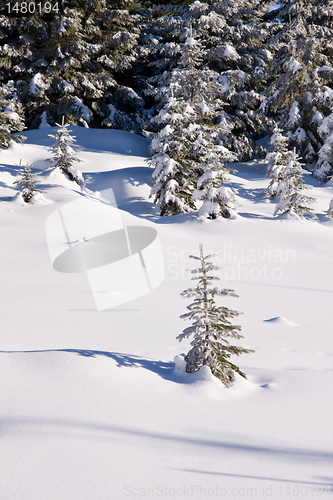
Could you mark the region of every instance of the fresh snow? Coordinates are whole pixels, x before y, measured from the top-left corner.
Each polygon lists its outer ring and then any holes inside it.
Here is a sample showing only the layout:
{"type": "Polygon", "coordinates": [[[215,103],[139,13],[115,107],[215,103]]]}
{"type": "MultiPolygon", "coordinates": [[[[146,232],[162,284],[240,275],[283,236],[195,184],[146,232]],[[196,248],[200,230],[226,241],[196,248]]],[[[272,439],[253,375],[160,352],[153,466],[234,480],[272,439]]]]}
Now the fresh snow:
{"type": "MultiPolygon", "coordinates": [[[[92,114],[88,107],[84,105],[82,101],[76,96],[75,95],[73,99],[74,101],[72,106],[76,111],[82,118],[85,122],[89,123],[90,122],[92,118],[92,114]]],[[[89,125],[84,125],[87,126],[89,125]]]]}
{"type": "Polygon", "coordinates": [[[47,87],[48,86],[44,83],[42,74],[41,73],[37,73],[31,80],[29,88],[29,90],[32,95],[36,95],[40,94],[41,91],[47,87]]]}
{"type": "Polygon", "coordinates": [[[302,69],[303,65],[296,60],[293,60],[289,65],[288,70],[292,72],[293,73],[297,72],[298,70],[302,69]]]}
{"type": "Polygon", "coordinates": [[[223,50],[223,56],[227,58],[231,58],[236,59],[239,57],[237,53],[237,52],[234,47],[230,45],[226,45],[223,50]]]}
{"type": "Polygon", "coordinates": [[[299,105],[297,101],[295,100],[289,112],[288,126],[291,127],[293,127],[299,123],[300,123],[301,117],[301,115],[299,105]]]}
{"type": "Polygon", "coordinates": [[[323,119],[322,120],[320,126],[318,127],[318,131],[321,137],[325,138],[326,139],[333,131],[333,113],[330,114],[330,115],[323,119]]]}
{"type": "Polygon", "coordinates": [[[62,80],[61,85],[63,89],[66,92],[70,92],[68,93],[74,92],[75,89],[72,84],[71,84],[64,80],[62,80]]]}
{"type": "Polygon", "coordinates": [[[41,122],[39,126],[39,129],[44,128],[50,128],[50,124],[49,126],[47,119],[47,115],[46,111],[44,111],[41,116],[41,122]]]}
{"type": "Polygon", "coordinates": [[[238,172],[230,176],[238,213],[231,219],[208,220],[193,213],[161,218],[149,198],[152,170],[144,160],[149,156],[147,139],[119,130],[96,130],[70,126],[77,139],[74,148],[83,162],[78,166],[87,181],[85,190],[50,168],[48,147],[52,144],[49,127],[25,132],[26,142],[1,151],[0,188],[1,274],[0,425],[1,430],[0,479],[1,497],[6,500],[116,500],[126,498],[215,498],[273,498],[329,498],[328,489],[332,492],[332,384],[332,344],[333,220],[326,215],[333,195],[333,182],[323,185],[309,176],[317,221],[273,216],[275,205],[265,194],[268,182],[265,161],[232,164],[238,172]],[[51,266],[45,235],[45,221],[55,210],[83,197],[107,204],[102,191],[112,187],[123,224],[155,227],[162,245],[166,278],[153,292],[117,307],[98,312],[85,274],[58,273],[51,266]],[[181,353],[189,351],[189,341],[176,341],[185,326],[179,316],[185,313],[189,300],[180,298],[180,292],[194,284],[187,269],[192,266],[190,255],[197,255],[202,242],[205,254],[217,253],[214,263],[221,268],[216,286],[233,289],[238,296],[216,299],[217,304],[245,313],[235,322],[242,326],[240,345],[256,351],[232,360],[247,376],[247,381],[238,376],[230,389],[225,387],[205,368],[194,374],[186,374],[181,353]],[[30,162],[46,200],[25,205],[14,182],[22,168],[16,164],[30,162]]]}

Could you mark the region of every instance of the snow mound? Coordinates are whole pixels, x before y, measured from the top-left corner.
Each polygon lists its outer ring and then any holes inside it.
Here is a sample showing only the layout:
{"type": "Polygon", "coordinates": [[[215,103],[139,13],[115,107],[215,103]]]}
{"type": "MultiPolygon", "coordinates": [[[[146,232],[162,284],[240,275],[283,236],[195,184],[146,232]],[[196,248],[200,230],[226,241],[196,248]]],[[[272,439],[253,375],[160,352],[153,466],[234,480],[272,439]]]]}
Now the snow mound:
{"type": "Polygon", "coordinates": [[[306,219],[302,219],[300,216],[293,212],[285,212],[287,213],[279,214],[276,218],[276,220],[294,220],[303,221],[306,219]]]}
{"type": "Polygon", "coordinates": [[[260,389],[260,385],[256,382],[251,382],[236,373],[233,383],[228,387],[222,384],[220,380],[212,374],[210,368],[207,366],[203,366],[196,372],[192,373],[188,373],[185,371],[186,363],[183,355],[177,355],[174,359],[175,366],[174,369],[174,373],[175,381],[179,381],[185,384],[191,384],[198,390],[203,392],[206,396],[215,398],[236,397],[241,397],[250,395],[260,389]]]}
{"type": "Polygon", "coordinates": [[[280,325],[299,326],[299,324],[293,322],[284,317],[280,316],[276,316],[278,317],[274,317],[263,321],[271,324],[280,325]]]}
{"type": "Polygon", "coordinates": [[[22,194],[23,193],[19,191],[14,194],[8,201],[13,205],[19,207],[19,206],[40,205],[54,204],[54,201],[45,196],[43,193],[35,192],[30,201],[27,204],[23,199],[22,194]]]}
{"type": "MultiPolygon", "coordinates": [[[[56,185],[64,187],[73,190],[81,190],[81,188],[76,182],[72,181],[62,172],[60,170],[57,166],[56,168],[50,169],[49,170],[49,174],[44,176],[44,181],[45,183],[49,183],[52,185],[56,185]]],[[[71,170],[76,171],[76,168],[71,170]]]]}
{"type": "Polygon", "coordinates": [[[46,197],[41,193],[37,193],[39,192],[35,193],[29,203],[32,204],[38,205],[49,204],[53,204],[54,202],[54,201],[46,197]]]}

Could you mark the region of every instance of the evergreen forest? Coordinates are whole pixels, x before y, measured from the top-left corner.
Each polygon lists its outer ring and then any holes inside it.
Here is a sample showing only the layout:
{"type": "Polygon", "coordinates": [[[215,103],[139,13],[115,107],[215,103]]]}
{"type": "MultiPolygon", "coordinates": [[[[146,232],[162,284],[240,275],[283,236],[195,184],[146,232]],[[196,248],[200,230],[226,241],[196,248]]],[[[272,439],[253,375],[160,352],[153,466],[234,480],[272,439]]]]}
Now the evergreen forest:
{"type": "MultiPolygon", "coordinates": [[[[53,126],[65,117],[67,122],[91,128],[116,128],[140,134],[152,139],[152,165],[155,169],[155,200],[162,202],[161,214],[178,213],[191,209],[194,191],[199,185],[188,187],[186,179],[195,171],[196,182],[206,173],[207,152],[214,156],[210,163],[210,179],[222,170],[216,166],[232,161],[245,161],[266,156],[267,151],[257,141],[268,135],[278,126],[287,139],[289,151],[295,150],[303,166],[324,183],[333,175],[333,1],[283,0],[279,2],[252,0],[180,1],[154,3],[148,0],[62,0],[48,3],[49,9],[37,8],[37,4],[10,1],[0,8],[0,147],[7,147],[11,132],[37,128],[44,124],[53,126]],[[172,170],[178,186],[162,181],[166,170],[172,170]],[[176,205],[173,197],[176,187],[178,195],[176,205]],[[166,144],[172,153],[165,157],[166,144]],[[192,198],[186,195],[190,188],[192,198]]],[[[220,196],[219,207],[227,213],[229,194],[225,192],[220,196]]],[[[205,201],[205,195],[200,192],[196,197],[205,201]]],[[[198,184],[204,188],[207,175],[198,184]]]]}

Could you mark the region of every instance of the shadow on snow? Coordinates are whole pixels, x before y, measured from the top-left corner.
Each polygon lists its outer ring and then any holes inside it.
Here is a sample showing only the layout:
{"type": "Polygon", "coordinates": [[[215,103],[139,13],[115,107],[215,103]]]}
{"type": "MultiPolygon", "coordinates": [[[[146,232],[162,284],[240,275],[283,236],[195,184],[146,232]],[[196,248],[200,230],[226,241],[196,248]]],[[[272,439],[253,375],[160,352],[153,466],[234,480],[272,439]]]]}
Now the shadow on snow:
{"type": "MultiPolygon", "coordinates": [[[[179,446],[183,449],[188,446],[201,447],[203,453],[208,453],[213,450],[219,450],[225,458],[227,452],[249,455],[254,460],[258,455],[264,458],[281,460],[311,463],[318,465],[320,462],[325,464],[333,463],[333,453],[317,450],[256,445],[252,445],[199,437],[186,436],[169,432],[127,427],[105,423],[70,419],[46,417],[22,417],[4,417],[0,419],[0,433],[4,435],[12,432],[13,427],[21,428],[26,437],[28,427],[30,431],[39,433],[48,432],[52,434],[59,432],[64,438],[69,433],[77,438],[99,440],[105,442],[109,440],[113,441],[121,436],[129,439],[132,444],[134,439],[143,440],[151,440],[161,444],[173,443],[174,446],[179,446]]],[[[278,478],[251,476],[182,468],[176,468],[180,471],[198,474],[207,474],[221,476],[239,477],[264,480],[289,481],[278,478]]],[[[321,485],[331,483],[331,478],[323,476],[321,485]]],[[[320,484],[316,482],[297,480],[297,483],[312,484],[320,484]]]]}
{"type": "MultiPolygon", "coordinates": [[[[291,483],[295,485],[295,483],[303,485],[312,485],[319,486],[321,490],[325,490],[325,486],[331,490],[333,486],[333,479],[326,477],[320,477],[317,479],[322,479],[321,483],[313,481],[309,481],[296,479],[287,479],[281,478],[260,476],[239,474],[220,472],[199,470],[193,469],[177,468],[178,471],[192,473],[197,474],[218,476],[236,478],[276,482],[291,483]]],[[[320,495],[320,490],[317,494],[320,495]]],[[[321,492],[324,493],[324,491],[321,492]]]]}

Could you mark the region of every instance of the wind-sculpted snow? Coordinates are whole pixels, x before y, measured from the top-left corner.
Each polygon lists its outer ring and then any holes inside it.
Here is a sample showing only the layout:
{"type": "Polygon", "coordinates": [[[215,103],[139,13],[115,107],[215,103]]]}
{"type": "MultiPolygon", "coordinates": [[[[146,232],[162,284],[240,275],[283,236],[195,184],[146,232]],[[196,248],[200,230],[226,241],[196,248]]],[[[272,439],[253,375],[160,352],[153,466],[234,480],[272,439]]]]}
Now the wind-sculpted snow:
{"type": "Polygon", "coordinates": [[[292,321],[291,321],[286,318],[282,317],[275,317],[265,320],[265,322],[270,323],[276,325],[285,325],[296,326],[300,326],[292,321]]]}

